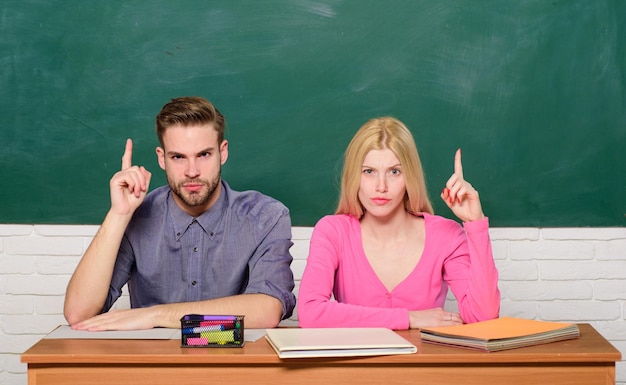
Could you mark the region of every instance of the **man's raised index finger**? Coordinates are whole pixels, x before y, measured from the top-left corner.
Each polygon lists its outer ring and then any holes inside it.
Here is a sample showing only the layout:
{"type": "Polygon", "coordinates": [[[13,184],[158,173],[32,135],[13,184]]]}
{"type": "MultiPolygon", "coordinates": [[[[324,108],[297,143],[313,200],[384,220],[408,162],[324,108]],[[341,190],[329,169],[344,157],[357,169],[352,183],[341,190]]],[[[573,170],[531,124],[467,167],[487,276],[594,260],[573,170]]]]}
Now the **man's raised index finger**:
{"type": "Polygon", "coordinates": [[[120,169],[124,170],[132,166],[132,141],[129,137],[129,139],[127,139],[124,153],[122,157],[122,168],[120,169]]]}

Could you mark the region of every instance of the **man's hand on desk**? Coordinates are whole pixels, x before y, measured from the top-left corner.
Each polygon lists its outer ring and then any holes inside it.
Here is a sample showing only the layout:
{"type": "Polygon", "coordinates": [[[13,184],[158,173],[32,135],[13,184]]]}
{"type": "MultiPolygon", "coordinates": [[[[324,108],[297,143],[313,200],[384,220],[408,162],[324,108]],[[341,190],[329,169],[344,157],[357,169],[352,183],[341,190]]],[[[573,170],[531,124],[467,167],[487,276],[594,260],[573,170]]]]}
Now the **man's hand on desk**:
{"type": "Polygon", "coordinates": [[[97,331],[118,330],[138,330],[149,329],[160,326],[165,326],[157,324],[157,316],[158,310],[156,306],[147,308],[125,309],[112,310],[106,313],[100,314],[91,318],[72,325],[71,328],[75,330],[97,331]]]}
{"type": "Polygon", "coordinates": [[[115,330],[142,330],[156,327],[175,328],[180,327],[180,318],[186,314],[236,314],[246,316],[246,327],[263,329],[276,327],[281,320],[282,304],[277,298],[264,294],[241,294],[232,296],[200,301],[162,304],[144,308],[120,309],[110,311],[71,325],[74,330],[98,331],[115,330]]]}

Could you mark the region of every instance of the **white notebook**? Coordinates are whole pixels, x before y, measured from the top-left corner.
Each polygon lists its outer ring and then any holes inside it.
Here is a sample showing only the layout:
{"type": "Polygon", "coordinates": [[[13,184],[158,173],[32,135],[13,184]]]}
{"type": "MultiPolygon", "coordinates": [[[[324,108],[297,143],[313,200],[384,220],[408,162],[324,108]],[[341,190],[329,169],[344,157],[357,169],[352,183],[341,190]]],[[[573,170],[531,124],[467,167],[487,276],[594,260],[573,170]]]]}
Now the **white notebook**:
{"type": "Polygon", "coordinates": [[[280,358],[331,357],[364,356],[406,354],[412,354],[417,352],[417,347],[390,329],[382,328],[278,328],[274,329],[267,329],[265,337],[280,358]]]}

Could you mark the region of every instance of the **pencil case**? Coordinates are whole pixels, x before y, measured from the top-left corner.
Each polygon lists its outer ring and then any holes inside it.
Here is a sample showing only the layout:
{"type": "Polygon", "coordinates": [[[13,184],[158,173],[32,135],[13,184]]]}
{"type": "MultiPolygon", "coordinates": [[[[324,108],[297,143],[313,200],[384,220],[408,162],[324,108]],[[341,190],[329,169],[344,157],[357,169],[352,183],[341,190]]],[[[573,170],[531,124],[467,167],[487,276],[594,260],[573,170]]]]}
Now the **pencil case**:
{"type": "Polygon", "coordinates": [[[244,344],[244,316],[236,315],[206,315],[191,314],[181,317],[181,347],[242,347],[244,344]]]}

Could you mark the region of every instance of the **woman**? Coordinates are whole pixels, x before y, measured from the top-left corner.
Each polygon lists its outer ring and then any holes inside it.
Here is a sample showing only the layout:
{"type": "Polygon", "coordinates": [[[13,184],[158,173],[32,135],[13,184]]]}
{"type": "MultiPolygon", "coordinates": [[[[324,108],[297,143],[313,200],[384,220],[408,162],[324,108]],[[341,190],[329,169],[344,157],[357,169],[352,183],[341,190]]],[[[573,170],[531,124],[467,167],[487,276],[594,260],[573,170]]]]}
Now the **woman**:
{"type": "Polygon", "coordinates": [[[497,318],[499,313],[500,294],[497,286],[498,274],[493,258],[488,230],[488,219],[484,216],[477,191],[463,178],[460,149],[456,153],[453,173],[440,196],[463,224],[435,215],[428,198],[421,164],[413,137],[403,123],[390,116],[369,120],[356,134],[346,150],[339,203],[335,214],[324,217],[316,224],[311,239],[309,255],[299,290],[298,315],[300,327],[385,327],[397,330],[462,324],[497,318]],[[447,312],[443,308],[449,286],[458,301],[459,313],[447,312]]]}

